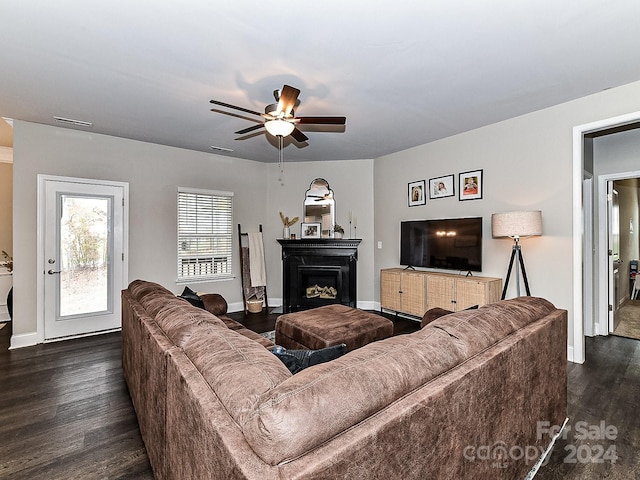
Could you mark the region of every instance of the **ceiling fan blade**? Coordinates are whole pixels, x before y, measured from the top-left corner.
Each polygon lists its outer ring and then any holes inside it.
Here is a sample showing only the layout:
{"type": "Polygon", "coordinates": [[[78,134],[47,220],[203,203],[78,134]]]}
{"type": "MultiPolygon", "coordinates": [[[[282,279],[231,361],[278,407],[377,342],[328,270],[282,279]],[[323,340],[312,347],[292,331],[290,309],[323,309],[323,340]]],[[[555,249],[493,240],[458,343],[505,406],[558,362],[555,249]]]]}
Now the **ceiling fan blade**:
{"type": "Polygon", "coordinates": [[[264,115],[260,113],[252,110],[246,109],[245,108],[233,105],[219,101],[215,100],[210,100],[210,104],[211,103],[229,108],[260,116],[264,115]]]}
{"type": "Polygon", "coordinates": [[[314,117],[310,117],[296,117],[295,119],[296,123],[301,124],[319,124],[342,125],[346,125],[346,117],[320,117],[318,116],[314,117]]]}
{"type": "Polygon", "coordinates": [[[277,111],[282,112],[285,116],[290,115],[296,103],[300,90],[296,88],[286,85],[284,85],[279,98],[277,111]]]}
{"type": "Polygon", "coordinates": [[[301,132],[301,131],[296,128],[295,127],[293,131],[292,131],[291,135],[296,141],[301,142],[306,142],[309,138],[301,132]]]}
{"type": "Polygon", "coordinates": [[[259,129],[264,127],[264,124],[262,123],[260,124],[259,124],[234,132],[237,134],[245,134],[259,129]]]}

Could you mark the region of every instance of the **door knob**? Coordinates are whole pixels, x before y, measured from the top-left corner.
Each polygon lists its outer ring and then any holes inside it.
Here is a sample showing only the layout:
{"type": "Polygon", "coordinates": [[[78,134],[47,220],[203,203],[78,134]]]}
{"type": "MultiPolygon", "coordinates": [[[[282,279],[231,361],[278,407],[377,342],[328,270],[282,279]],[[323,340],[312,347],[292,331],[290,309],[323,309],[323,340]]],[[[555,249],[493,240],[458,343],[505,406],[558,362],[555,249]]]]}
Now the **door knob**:
{"type": "Polygon", "coordinates": [[[61,273],[61,271],[54,271],[51,269],[50,269],[46,272],[50,275],[57,274],[61,273]]]}

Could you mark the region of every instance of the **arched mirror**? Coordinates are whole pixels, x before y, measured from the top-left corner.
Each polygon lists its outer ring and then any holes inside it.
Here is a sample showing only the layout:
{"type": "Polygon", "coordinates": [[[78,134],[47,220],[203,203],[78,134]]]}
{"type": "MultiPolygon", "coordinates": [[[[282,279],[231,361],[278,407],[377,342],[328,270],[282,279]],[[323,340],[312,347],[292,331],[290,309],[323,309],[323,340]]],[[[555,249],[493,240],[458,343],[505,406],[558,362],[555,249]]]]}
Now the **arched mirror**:
{"type": "Polygon", "coordinates": [[[303,207],[305,223],[320,223],[321,238],[331,238],[334,236],[333,227],[335,223],[335,205],[334,194],[326,180],[321,178],[317,178],[311,182],[309,189],[305,192],[305,198],[303,207]]]}

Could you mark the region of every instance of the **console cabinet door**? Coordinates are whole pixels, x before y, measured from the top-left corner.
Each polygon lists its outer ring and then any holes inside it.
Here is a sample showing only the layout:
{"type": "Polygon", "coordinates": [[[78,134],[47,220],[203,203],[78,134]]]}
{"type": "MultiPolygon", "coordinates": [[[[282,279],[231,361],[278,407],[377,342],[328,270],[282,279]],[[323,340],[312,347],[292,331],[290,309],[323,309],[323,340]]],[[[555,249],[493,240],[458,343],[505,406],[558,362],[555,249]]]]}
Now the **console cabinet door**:
{"type": "Polygon", "coordinates": [[[401,275],[400,271],[392,270],[382,270],[380,276],[380,298],[381,308],[397,311],[401,311],[401,275]]]}
{"type": "Polygon", "coordinates": [[[487,303],[485,291],[486,291],[486,282],[482,282],[471,280],[456,280],[456,310],[463,310],[470,307],[487,303]]]}
{"type": "Polygon", "coordinates": [[[456,283],[456,310],[462,310],[477,305],[481,306],[485,304],[496,302],[500,300],[501,294],[502,283],[500,279],[481,278],[475,279],[469,277],[464,279],[458,279],[456,283]]]}
{"type": "Polygon", "coordinates": [[[402,293],[401,298],[401,311],[405,312],[411,315],[422,317],[428,309],[426,301],[427,295],[427,287],[426,282],[427,276],[418,272],[403,272],[401,278],[401,289],[402,293]]]}
{"type": "Polygon", "coordinates": [[[448,310],[456,310],[453,300],[455,299],[455,280],[452,276],[438,275],[429,275],[427,278],[427,309],[439,307],[448,310]]]}

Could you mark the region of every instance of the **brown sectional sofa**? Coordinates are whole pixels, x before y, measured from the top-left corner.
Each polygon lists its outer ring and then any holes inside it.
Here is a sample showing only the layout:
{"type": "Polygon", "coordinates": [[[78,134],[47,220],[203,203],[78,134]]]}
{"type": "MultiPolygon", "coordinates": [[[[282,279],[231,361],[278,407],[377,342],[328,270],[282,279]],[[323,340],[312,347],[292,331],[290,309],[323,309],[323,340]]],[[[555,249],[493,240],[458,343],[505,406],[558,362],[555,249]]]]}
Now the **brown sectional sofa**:
{"type": "Polygon", "coordinates": [[[566,312],[539,298],[523,297],[437,318],[416,333],[376,341],[332,361],[293,374],[254,336],[206,311],[192,306],[157,284],[136,280],[123,293],[123,368],[155,476],[159,479],[376,479],[522,479],[532,467],[532,458],[518,458],[518,448],[543,450],[550,441],[547,437],[538,438],[537,421],[561,426],[566,416],[566,312]],[[490,460],[476,454],[485,448],[493,452],[490,460]]]}

